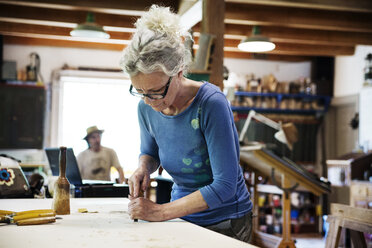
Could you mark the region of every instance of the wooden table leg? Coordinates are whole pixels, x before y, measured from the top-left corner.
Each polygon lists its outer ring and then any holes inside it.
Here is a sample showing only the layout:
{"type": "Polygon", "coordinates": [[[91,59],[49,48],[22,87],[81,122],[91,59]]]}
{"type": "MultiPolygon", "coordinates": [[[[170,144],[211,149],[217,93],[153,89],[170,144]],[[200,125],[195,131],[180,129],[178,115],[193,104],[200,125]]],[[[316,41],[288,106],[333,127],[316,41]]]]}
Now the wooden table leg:
{"type": "MultiPolygon", "coordinates": [[[[295,248],[295,246],[294,242],[291,238],[291,214],[290,216],[291,210],[291,202],[289,193],[288,193],[284,191],[282,197],[282,217],[283,221],[282,226],[283,231],[282,232],[282,239],[280,243],[279,243],[277,247],[280,248],[295,248]]],[[[288,188],[290,187],[290,183],[289,179],[284,175],[286,174],[282,174],[282,188],[288,188]]]]}
{"type": "Polygon", "coordinates": [[[340,220],[336,217],[330,216],[328,216],[327,221],[329,224],[329,230],[327,235],[326,244],[325,248],[337,248],[342,228],[339,224],[340,220]]]}

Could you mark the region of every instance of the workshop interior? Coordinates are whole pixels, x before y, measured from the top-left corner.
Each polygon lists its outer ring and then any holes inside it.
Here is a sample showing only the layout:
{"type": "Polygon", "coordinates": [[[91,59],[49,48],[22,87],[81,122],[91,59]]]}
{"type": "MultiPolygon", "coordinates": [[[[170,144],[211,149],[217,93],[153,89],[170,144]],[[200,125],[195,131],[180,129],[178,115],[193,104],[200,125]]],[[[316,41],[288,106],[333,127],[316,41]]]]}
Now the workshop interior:
{"type": "MultiPolygon", "coordinates": [[[[56,238],[59,248],[63,245],[96,247],[104,245],[125,245],[129,247],[204,247],[276,247],[372,247],[372,1],[252,0],[98,1],[75,1],[46,0],[0,1],[0,236],[9,235],[3,247],[42,246],[56,238]],[[191,55],[191,63],[185,78],[199,82],[209,82],[218,88],[226,99],[237,136],[239,168],[252,202],[252,238],[248,244],[177,218],[162,222],[131,219],[128,207],[133,196],[133,187],[128,181],[138,168],[142,137],[138,110],[141,102],[158,101],[152,94],[144,93],[134,87],[135,82],[120,66],[123,49],[130,46],[136,30],[135,23],[153,4],[168,7],[179,17],[180,24],[190,36],[183,38],[184,46],[191,55]],[[82,164],[94,147],[93,134],[97,134],[103,147],[117,159],[106,168],[98,168],[90,179],[82,164]],[[102,171],[106,170],[106,177],[98,177],[102,171]],[[69,242],[62,238],[69,234],[69,242]]],[[[177,183],[161,164],[151,175],[146,189],[139,197],[160,205],[170,204],[177,183]]],[[[163,96],[173,89],[171,76],[163,96]]],[[[196,129],[203,120],[193,119],[190,124],[196,129]]],[[[192,162],[184,159],[183,163],[188,165],[192,162]]]]}

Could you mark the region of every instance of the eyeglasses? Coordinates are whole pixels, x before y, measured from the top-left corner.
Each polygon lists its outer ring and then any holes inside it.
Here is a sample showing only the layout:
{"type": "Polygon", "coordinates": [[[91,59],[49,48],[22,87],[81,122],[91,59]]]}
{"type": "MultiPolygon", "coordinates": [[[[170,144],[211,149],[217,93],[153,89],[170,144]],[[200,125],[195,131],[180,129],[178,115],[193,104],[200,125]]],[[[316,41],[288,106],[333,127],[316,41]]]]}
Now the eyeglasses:
{"type": "Polygon", "coordinates": [[[136,92],[138,91],[131,85],[129,91],[131,95],[138,97],[145,98],[143,97],[148,97],[150,99],[156,100],[163,99],[166,95],[168,91],[169,86],[172,80],[172,77],[169,77],[169,81],[168,79],[166,86],[165,84],[165,89],[163,93],[158,93],[148,94],[136,92]]]}

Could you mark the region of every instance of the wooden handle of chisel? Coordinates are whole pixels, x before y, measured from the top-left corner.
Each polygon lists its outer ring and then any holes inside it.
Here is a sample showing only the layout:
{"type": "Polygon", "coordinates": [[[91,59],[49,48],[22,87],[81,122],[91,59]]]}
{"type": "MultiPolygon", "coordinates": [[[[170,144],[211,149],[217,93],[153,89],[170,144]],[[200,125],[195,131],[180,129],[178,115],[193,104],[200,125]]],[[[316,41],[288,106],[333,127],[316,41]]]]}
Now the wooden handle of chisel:
{"type": "Polygon", "coordinates": [[[15,215],[20,216],[18,215],[23,215],[33,213],[52,213],[56,214],[55,213],[53,209],[39,209],[37,210],[30,210],[26,211],[16,212],[15,215]]]}
{"type": "MultiPolygon", "coordinates": [[[[144,197],[144,190],[143,192],[142,188],[140,188],[138,197],[144,197]]],[[[138,219],[134,219],[134,222],[138,222],[138,219]]]]}
{"type": "Polygon", "coordinates": [[[55,215],[54,211],[49,213],[30,213],[21,215],[17,215],[13,217],[13,222],[16,222],[28,219],[36,218],[49,217],[54,217],[55,215]]]}
{"type": "Polygon", "coordinates": [[[17,212],[5,210],[0,210],[0,215],[2,216],[15,214],[17,212]]]}
{"type": "Polygon", "coordinates": [[[56,221],[56,218],[54,217],[44,217],[42,218],[37,218],[21,220],[16,222],[16,223],[18,226],[31,225],[36,225],[43,224],[52,223],[56,221]]]}

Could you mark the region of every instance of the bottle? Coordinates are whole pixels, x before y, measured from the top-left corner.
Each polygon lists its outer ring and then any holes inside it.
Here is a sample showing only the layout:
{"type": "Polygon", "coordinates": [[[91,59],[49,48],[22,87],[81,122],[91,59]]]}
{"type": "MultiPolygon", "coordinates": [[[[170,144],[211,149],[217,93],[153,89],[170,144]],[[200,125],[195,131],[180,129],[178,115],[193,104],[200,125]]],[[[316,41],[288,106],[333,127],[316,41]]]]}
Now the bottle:
{"type": "Polygon", "coordinates": [[[59,176],[56,182],[55,181],[54,191],[53,208],[56,214],[59,215],[66,215],[70,214],[70,184],[67,178],[66,177],[66,147],[60,147],[59,164],[59,176]]]}

